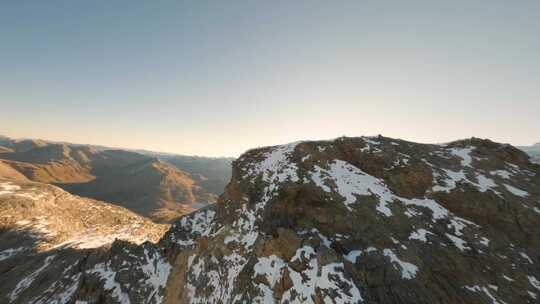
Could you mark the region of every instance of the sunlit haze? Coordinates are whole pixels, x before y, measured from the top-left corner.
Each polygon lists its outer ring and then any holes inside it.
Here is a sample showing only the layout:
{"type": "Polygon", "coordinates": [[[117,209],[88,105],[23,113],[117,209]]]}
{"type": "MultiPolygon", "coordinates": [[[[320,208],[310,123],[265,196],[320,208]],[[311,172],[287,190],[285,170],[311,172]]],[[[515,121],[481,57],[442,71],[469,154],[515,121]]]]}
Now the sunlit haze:
{"type": "Polygon", "coordinates": [[[382,135],[421,142],[442,142],[474,136],[525,146],[540,141],[540,1],[524,1],[339,1],[3,1],[0,6],[0,134],[12,137],[25,137],[210,156],[237,156],[249,148],[306,139],[325,139],[341,136],[382,135]]]}

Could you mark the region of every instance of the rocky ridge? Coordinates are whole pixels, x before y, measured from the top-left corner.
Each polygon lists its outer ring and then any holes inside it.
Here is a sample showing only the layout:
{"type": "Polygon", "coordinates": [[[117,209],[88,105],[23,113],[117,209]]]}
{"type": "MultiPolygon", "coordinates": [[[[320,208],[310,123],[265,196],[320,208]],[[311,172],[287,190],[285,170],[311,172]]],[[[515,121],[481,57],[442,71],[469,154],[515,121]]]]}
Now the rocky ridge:
{"type": "Polygon", "coordinates": [[[0,292],[6,301],[16,303],[40,302],[55,303],[82,301],[89,303],[436,303],[539,303],[540,290],[540,166],[530,162],[528,155],[513,147],[475,138],[442,145],[419,144],[380,136],[305,142],[250,150],[234,162],[231,181],[218,203],[181,218],[157,244],[146,243],[140,246],[118,241],[108,250],[102,248],[79,251],[51,250],[36,256],[25,263],[3,272],[0,292]]]}

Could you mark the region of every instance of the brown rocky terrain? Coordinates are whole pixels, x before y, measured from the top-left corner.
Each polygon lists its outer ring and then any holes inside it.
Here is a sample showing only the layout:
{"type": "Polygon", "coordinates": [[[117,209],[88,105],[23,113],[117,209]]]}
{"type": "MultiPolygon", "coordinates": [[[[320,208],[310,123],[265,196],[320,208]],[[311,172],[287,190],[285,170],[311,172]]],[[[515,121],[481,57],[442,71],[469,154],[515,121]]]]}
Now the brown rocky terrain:
{"type": "Polygon", "coordinates": [[[217,203],[179,219],[157,244],[146,243],[140,246],[119,241],[108,248],[77,250],[53,249],[34,256],[8,269],[1,265],[0,297],[7,303],[159,303],[506,303],[540,303],[540,166],[530,162],[528,155],[512,146],[474,138],[441,145],[420,144],[379,136],[293,143],[286,145],[250,150],[234,162],[231,181],[217,203]]]}
{"type": "Polygon", "coordinates": [[[21,181],[23,180],[27,180],[27,178],[21,173],[12,167],[9,163],[10,162],[1,161],[0,159],[0,179],[9,179],[21,181]]]}
{"type": "Polygon", "coordinates": [[[43,147],[49,144],[45,141],[37,139],[11,139],[7,137],[0,135],[0,146],[2,147],[2,151],[7,152],[24,152],[36,148],[43,147]]]}
{"type": "Polygon", "coordinates": [[[74,194],[114,203],[160,222],[169,222],[182,215],[216,201],[218,187],[203,175],[188,173],[169,163],[154,157],[123,150],[106,150],[97,147],[59,143],[50,143],[39,140],[11,140],[4,137],[0,142],[0,146],[5,149],[0,155],[1,164],[0,175],[5,177],[22,175],[32,181],[54,184],[74,194]]]}
{"type": "MultiPolygon", "coordinates": [[[[0,180],[0,260],[20,261],[29,256],[51,251],[56,248],[96,248],[110,244],[116,239],[122,239],[138,244],[148,241],[157,242],[170,225],[157,224],[126,209],[106,203],[72,195],[54,186],[45,184],[27,181],[0,180]]],[[[10,267],[9,263],[3,267],[10,267]]]]}

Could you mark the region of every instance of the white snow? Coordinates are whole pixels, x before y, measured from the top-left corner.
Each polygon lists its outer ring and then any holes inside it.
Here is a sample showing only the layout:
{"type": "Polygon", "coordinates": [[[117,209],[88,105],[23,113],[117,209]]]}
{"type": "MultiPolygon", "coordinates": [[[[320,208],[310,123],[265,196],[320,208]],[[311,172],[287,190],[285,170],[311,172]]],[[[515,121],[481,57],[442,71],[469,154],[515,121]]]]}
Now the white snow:
{"type": "MultiPolygon", "coordinates": [[[[32,304],[62,304],[69,303],[73,295],[77,289],[79,285],[79,281],[82,273],[79,273],[70,278],[71,282],[67,286],[60,281],[57,281],[44,292],[44,294],[51,295],[47,297],[39,296],[31,301],[32,304]]],[[[87,301],[81,301],[77,300],[74,304],[87,304],[87,301]]]]}
{"type": "Polygon", "coordinates": [[[427,242],[427,237],[426,239],[427,234],[432,234],[431,232],[425,229],[419,229],[417,230],[412,232],[409,237],[410,240],[418,240],[423,242],[427,242]]]}
{"type": "Polygon", "coordinates": [[[88,229],[81,233],[74,235],[64,242],[54,245],[50,249],[69,247],[81,249],[88,249],[101,247],[113,243],[116,239],[123,240],[139,245],[149,240],[147,235],[141,235],[137,236],[133,234],[131,227],[122,227],[114,233],[105,234],[102,232],[96,230],[88,229]]]}
{"type": "Polygon", "coordinates": [[[182,246],[190,246],[195,244],[195,238],[204,236],[208,236],[211,232],[213,228],[213,222],[215,214],[215,211],[211,210],[202,210],[193,213],[189,215],[182,217],[179,223],[175,224],[173,228],[175,230],[180,230],[186,233],[183,233],[178,236],[174,234],[171,234],[171,238],[177,243],[182,246]]]}
{"type": "Polygon", "coordinates": [[[302,303],[314,304],[313,298],[319,288],[324,303],[359,303],[363,301],[359,290],[355,284],[343,275],[344,267],[343,263],[332,263],[325,265],[319,265],[312,249],[306,249],[307,245],[297,251],[295,257],[303,257],[308,259],[308,268],[300,273],[289,267],[289,275],[294,285],[283,294],[282,302],[299,304],[302,303]],[[329,294],[335,295],[332,302],[329,294]],[[292,300],[295,293],[296,297],[292,300]]]}
{"type": "Polygon", "coordinates": [[[0,183],[0,195],[13,195],[29,199],[36,201],[46,196],[46,194],[38,191],[34,188],[23,191],[20,191],[23,189],[18,185],[16,185],[10,182],[2,182],[4,183],[0,183]]]}
{"type": "Polygon", "coordinates": [[[227,244],[233,242],[241,243],[244,247],[249,249],[255,242],[258,236],[258,232],[256,224],[256,220],[255,211],[248,208],[247,204],[243,204],[241,209],[237,210],[239,214],[237,218],[233,223],[232,227],[236,228],[227,235],[224,239],[224,243],[227,244]]]}
{"type": "Polygon", "coordinates": [[[503,275],[503,278],[507,280],[508,281],[512,282],[515,281],[515,280],[505,275],[503,275]]]}
{"type": "Polygon", "coordinates": [[[0,195],[5,195],[14,194],[16,190],[20,190],[21,188],[20,186],[12,184],[11,182],[3,182],[5,183],[0,183],[0,195]]]}
{"type": "Polygon", "coordinates": [[[520,254],[519,252],[520,256],[527,260],[530,264],[533,264],[533,262],[531,258],[524,252],[520,252],[520,254]]]}
{"type": "Polygon", "coordinates": [[[488,238],[484,237],[483,236],[480,240],[480,243],[485,246],[487,246],[485,247],[489,246],[489,244],[490,240],[488,238]]]}
{"type": "Polygon", "coordinates": [[[322,185],[322,189],[327,192],[330,192],[330,188],[323,183],[326,177],[332,180],[336,186],[336,190],[341,196],[345,198],[344,204],[350,211],[352,206],[357,200],[356,195],[374,195],[379,198],[379,203],[375,209],[386,216],[391,216],[393,212],[386,206],[393,201],[394,197],[383,181],[364,172],[358,168],[342,160],[335,160],[329,164],[329,169],[325,169],[318,166],[314,166],[314,172],[310,172],[311,176],[315,178],[314,182],[318,185],[322,185]]]}
{"type": "Polygon", "coordinates": [[[281,279],[286,268],[293,285],[284,293],[281,300],[282,303],[293,303],[298,304],[303,303],[314,304],[313,299],[318,289],[324,303],[344,303],[354,304],[362,302],[362,298],[359,290],[352,281],[345,276],[343,263],[332,263],[325,265],[319,265],[313,248],[307,245],[298,249],[291,260],[293,262],[297,260],[303,261],[308,267],[300,273],[296,271],[280,258],[276,256],[264,257],[259,258],[258,262],[254,267],[254,277],[261,275],[265,277],[270,287],[262,283],[257,284],[253,283],[259,290],[259,295],[254,301],[254,303],[274,303],[273,292],[273,288],[281,279]]]}
{"type": "Polygon", "coordinates": [[[450,239],[457,248],[461,251],[463,251],[467,249],[472,249],[466,245],[467,243],[467,242],[460,238],[456,236],[446,233],[445,235],[450,239]]]}
{"type": "Polygon", "coordinates": [[[476,173],[476,176],[478,183],[476,184],[479,191],[482,192],[486,192],[487,190],[491,190],[497,186],[495,182],[491,179],[487,177],[482,174],[478,173],[476,173]]]}
{"type": "Polygon", "coordinates": [[[529,281],[529,282],[535,289],[540,290],[540,281],[535,277],[531,275],[528,275],[527,277],[529,281]]]}
{"type": "MultiPolygon", "coordinates": [[[[378,199],[378,203],[375,208],[384,216],[392,216],[389,204],[398,201],[409,207],[413,206],[426,208],[431,210],[433,223],[434,221],[450,217],[451,224],[456,228],[456,234],[461,235],[461,231],[465,225],[475,225],[474,223],[455,216],[451,216],[450,212],[445,208],[432,199],[426,198],[417,198],[409,199],[398,196],[391,192],[383,180],[372,176],[364,172],[358,168],[346,162],[339,160],[330,161],[328,170],[318,166],[314,166],[314,171],[310,173],[315,179],[317,185],[322,185],[322,190],[327,191],[332,190],[328,185],[323,183],[327,178],[332,180],[336,186],[336,192],[345,198],[344,204],[351,210],[350,206],[356,202],[356,195],[375,195],[378,199]]],[[[415,215],[415,211],[409,208],[405,214],[411,217],[415,215]]]]}
{"type": "Polygon", "coordinates": [[[329,193],[332,192],[331,188],[324,183],[325,179],[326,175],[327,176],[326,172],[322,172],[323,169],[320,167],[315,165],[314,168],[315,172],[309,172],[311,179],[315,184],[317,186],[323,190],[324,191],[329,193]]]}
{"type": "Polygon", "coordinates": [[[20,294],[28,288],[42,271],[49,266],[52,261],[56,256],[52,255],[45,258],[44,263],[43,265],[31,273],[17,284],[14,290],[9,294],[9,299],[10,297],[11,301],[15,301],[20,295],[20,294]]]}
{"type": "Polygon", "coordinates": [[[112,296],[118,301],[122,304],[130,304],[130,300],[128,294],[122,290],[121,285],[115,280],[116,272],[111,269],[110,268],[109,264],[101,263],[95,265],[94,268],[87,271],[89,273],[97,274],[103,281],[104,279],[104,284],[103,288],[112,292],[112,296]]]}
{"type": "Polygon", "coordinates": [[[464,167],[471,167],[472,159],[471,155],[470,154],[474,149],[474,147],[470,147],[468,148],[453,148],[449,149],[451,154],[458,157],[462,159],[460,164],[464,167]]]}
{"type": "Polygon", "coordinates": [[[31,193],[16,193],[15,195],[19,197],[22,197],[36,201],[37,201],[45,197],[47,195],[44,193],[35,194],[31,193]]]}
{"type": "Polygon", "coordinates": [[[437,192],[449,192],[454,189],[455,189],[458,182],[463,181],[468,181],[463,171],[463,170],[458,171],[454,171],[446,169],[442,169],[447,177],[443,182],[444,182],[445,186],[440,185],[435,182],[435,186],[433,186],[432,191],[437,192]]]}
{"type": "Polygon", "coordinates": [[[195,257],[190,259],[191,263],[188,267],[188,275],[186,288],[188,289],[190,303],[227,303],[232,302],[232,293],[235,287],[235,283],[238,276],[248,261],[236,251],[228,255],[224,256],[218,261],[214,256],[207,259],[199,257],[196,263],[193,263],[195,257]],[[196,288],[195,283],[199,280],[203,280],[208,282],[205,288],[200,287],[196,288]],[[213,269],[208,271],[206,269],[213,269]]]}
{"type": "Polygon", "coordinates": [[[407,199],[401,198],[402,202],[403,202],[407,205],[412,205],[426,208],[430,210],[431,210],[432,214],[433,221],[445,218],[449,216],[449,211],[435,201],[431,199],[407,199]]]}
{"type": "Polygon", "coordinates": [[[9,248],[4,250],[0,252],[0,261],[2,261],[10,258],[18,254],[19,253],[24,251],[28,249],[25,247],[19,247],[17,248],[9,248]]]}
{"type": "Polygon", "coordinates": [[[373,153],[379,153],[383,151],[378,148],[379,147],[374,147],[381,144],[379,142],[374,140],[376,138],[374,137],[362,137],[366,145],[365,147],[360,149],[361,152],[373,151],[373,153]]]}
{"type": "Polygon", "coordinates": [[[490,174],[493,175],[501,177],[505,179],[508,179],[514,174],[506,170],[493,170],[495,171],[491,171],[490,174]]]}
{"type": "Polygon", "coordinates": [[[474,286],[463,286],[467,289],[473,292],[482,292],[488,297],[489,297],[492,302],[492,304],[506,304],[505,302],[501,300],[497,300],[491,293],[488,288],[477,285],[472,285],[474,286]]]}
{"type": "Polygon", "coordinates": [[[357,259],[362,253],[362,251],[360,250],[353,250],[348,253],[348,254],[344,256],[344,258],[354,264],[356,263],[357,259]]]}
{"type": "Polygon", "coordinates": [[[529,193],[525,191],[512,186],[507,184],[503,184],[507,190],[513,194],[514,195],[521,197],[525,197],[529,196],[529,193]]]}
{"type": "Polygon", "coordinates": [[[149,254],[149,252],[145,247],[144,252],[144,256],[145,258],[144,263],[140,267],[146,278],[145,285],[149,287],[154,291],[151,298],[146,300],[154,299],[156,303],[163,303],[163,295],[159,292],[165,288],[167,281],[169,275],[171,270],[171,265],[157,252],[153,252],[149,254]]]}
{"type": "Polygon", "coordinates": [[[400,260],[394,252],[390,249],[384,249],[383,252],[384,255],[390,258],[390,260],[394,265],[395,269],[401,270],[401,277],[404,279],[412,279],[416,277],[416,274],[418,270],[417,266],[411,263],[400,260]],[[395,266],[397,265],[398,267],[395,266]]]}
{"type": "MultiPolygon", "coordinates": [[[[482,174],[477,172],[475,174],[477,182],[473,182],[467,178],[463,170],[458,171],[454,171],[447,169],[442,169],[446,177],[443,181],[444,185],[440,185],[435,179],[434,182],[435,186],[431,187],[433,192],[449,192],[456,188],[458,182],[462,182],[467,183],[474,186],[481,192],[485,192],[489,190],[493,191],[494,193],[499,194],[499,193],[493,189],[498,186],[493,179],[489,178],[482,174]]],[[[437,173],[433,176],[437,177],[442,175],[437,173]]]]}
{"type": "Polygon", "coordinates": [[[296,147],[300,142],[296,142],[288,144],[269,148],[272,150],[259,155],[263,158],[260,162],[250,163],[242,169],[245,172],[244,179],[249,177],[252,184],[259,175],[266,184],[265,188],[263,190],[263,196],[260,202],[256,204],[256,211],[263,209],[266,204],[276,193],[282,183],[286,181],[298,182],[300,180],[297,174],[298,168],[296,164],[290,160],[290,156],[294,151],[296,147]]]}
{"type": "Polygon", "coordinates": [[[261,275],[265,276],[272,289],[281,277],[282,273],[282,270],[285,265],[284,261],[280,258],[275,255],[272,255],[268,257],[259,257],[257,264],[254,265],[254,270],[253,277],[254,279],[257,275],[261,275]]]}

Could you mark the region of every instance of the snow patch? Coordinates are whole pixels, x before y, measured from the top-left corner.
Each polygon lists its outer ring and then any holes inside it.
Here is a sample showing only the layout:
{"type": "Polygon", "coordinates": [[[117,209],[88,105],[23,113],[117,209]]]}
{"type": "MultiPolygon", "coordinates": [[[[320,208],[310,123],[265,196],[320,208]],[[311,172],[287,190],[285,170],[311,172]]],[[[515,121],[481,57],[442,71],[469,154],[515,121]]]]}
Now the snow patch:
{"type": "Polygon", "coordinates": [[[460,164],[464,167],[471,167],[472,159],[472,158],[470,154],[474,149],[476,147],[470,147],[468,148],[453,148],[449,149],[451,154],[458,157],[462,159],[460,164]]]}
{"type": "Polygon", "coordinates": [[[342,160],[335,160],[329,164],[329,169],[325,169],[318,166],[314,166],[314,171],[310,173],[316,185],[320,186],[325,192],[330,192],[330,188],[324,184],[324,180],[328,178],[334,182],[338,194],[345,198],[344,203],[348,210],[352,210],[351,206],[355,203],[357,199],[356,195],[374,195],[379,198],[379,203],[376,207],[377,211],[386,216],[391,216],[392,212],[387,206],[394,198],[393,194],[386,186],[383,180],[379,179],[368,174],[356,167],[342,160]]]}
{"type": "Polygon", "coordinates": [[[472,285],[474,286],[463,286],[468,290],[474,292],[483,292],[492,302],[492,304],[506,304],[505,302],[501,300],[497,300],[491,293],[488,288],[482,286],[476,285],[472,285]]]}
{"type": "Polygon", "coordinates": [[[529,193],[525,191],[512,186],[507,184],[503,184],[507,190],[511,193],[516,196],[522,197],[526,197],[529,196],[529,193]]]}
{"type": "Polygon", "coordinates": [[[95,265],[93,269],[88,270],[87,273],[97,274],[99,278],[104,281],[103,288],[112,292],[112,296],[122,304],[130,304],[129,295],[124,291],[122,289],[121,285],[115,280],[116,272],[111,269],[109,264],[101,263],[95,265]]]}
{"type": "Polygon", "coordinates": [[[20,247],[16,248],[9,248],[0,252],[0,261],[2,261],[10,258],[18,254],[27,250],[29,248],[23,247],[20,247]]]}
{"type": "Polygon", "coordinates": [[[446,233],[445,235],[450,239],[457,248],[461,251],[468,249],[470,250],[471,248],[466,245],[467,243],[467,242],[460,238],[456,236],[446,233]]]}
{"type": "Polygon", "coordinates": [[[52,255],[47,257],[46,258],[43,265],[31,273],[17,284],[14,290],[9,294],[9,299],[10,297],[11,301],[15,301],[20,295],[23,292],[30,286],[39,274],[49,266],[52,261],[56,256],[52,255]]]}
{"type": "Polygon", "coordinates": [[[509,179],[514,174],[506,170],[495,170],[490,172],[491,175],[498,176],[504,179],[509,179]]]}
{"type": "Polygon", "coordinates": [[[529,275],[527,277],[529,281],[529,282],[535,289],[540,290],[540,282],[536,277],[529,275]]]}
{"type": "Polygon", "coordinates": [[[416,277],[416,274],[418,270],[417,266],[411,263],[400,260],[394,252],[390,249],[384,249],[383,252],[384,255],[390,258],[390,260],[394,265],[395,269],[401,270],[401,277],[404,279],[412,279],[416,277]],[[396,266],[397,264],[399,267],[398,269],[396,266]]]}
{"type": "Polygon", "coordinates": [[[409,237],[409,240],[418,240],[423,242],[427,242],[427,234],[433,234],[429,231],[424,229],[419,229],[417,230],[412,232],[409,237]]]}

